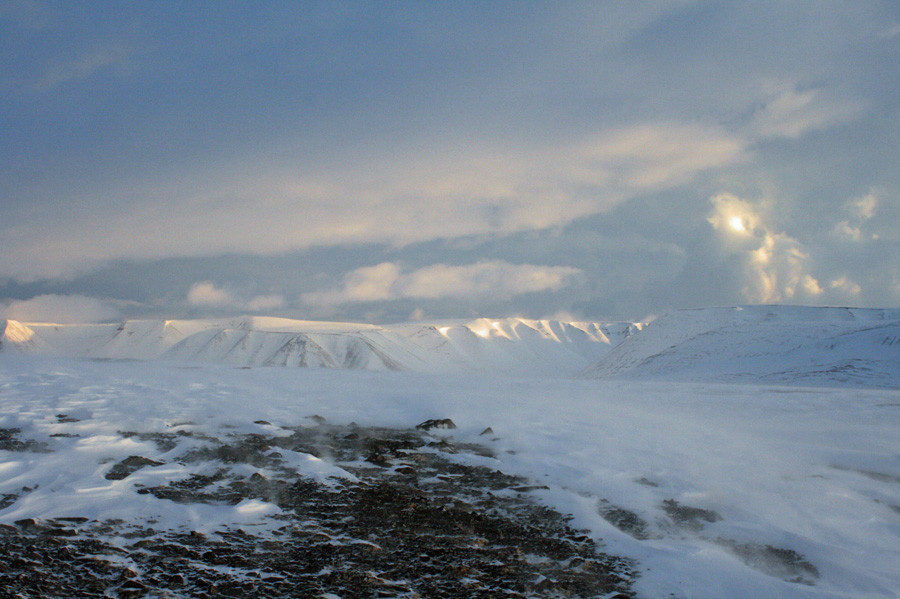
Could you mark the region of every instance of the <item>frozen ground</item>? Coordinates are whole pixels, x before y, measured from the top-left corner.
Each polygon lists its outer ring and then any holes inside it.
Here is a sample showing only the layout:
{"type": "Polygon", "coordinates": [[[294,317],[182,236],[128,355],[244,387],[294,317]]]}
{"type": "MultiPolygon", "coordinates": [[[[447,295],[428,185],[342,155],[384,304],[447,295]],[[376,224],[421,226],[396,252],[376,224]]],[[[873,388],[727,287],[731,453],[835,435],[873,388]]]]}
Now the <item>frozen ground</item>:
{"type": "MultiPolygon", "coordinates": [[[[174,501],[147,490],[210,474],[210,463],[181,459],[216,439],[288,436],[293,427],[309,427],[315,414],[338,426],[411,428],[428,419],[451,418],[459,428],[431,432],[455,445],[483,444],[493,458],[460,451],[452,459],[525,479],[534,499],[573,516],[572,527],[586,530],[604,552],[634,560],[638,574],[632,589],[641,597],[720,598],[764,597],[897,599],[900,588],[900,390],[589,380],[283,368],[241,368],[223,365],[78,360],[5,354],[0,360],[0,484],[0,524],[64,517],[151,523],[155,529],[209,534],[228,526],[261,535],[280,526],[281,507],[263,499],[198,503],[174,501]],[[137,455],[149,462],[127,461],[137,455]]],[[[355,476],[349,466],[302,451],[282,451],[282,461],[311,480],[339,486],[355,476]]],[[[275,477],[271,465],[250,463],[224,463],[234,475],[275,477]]]]}

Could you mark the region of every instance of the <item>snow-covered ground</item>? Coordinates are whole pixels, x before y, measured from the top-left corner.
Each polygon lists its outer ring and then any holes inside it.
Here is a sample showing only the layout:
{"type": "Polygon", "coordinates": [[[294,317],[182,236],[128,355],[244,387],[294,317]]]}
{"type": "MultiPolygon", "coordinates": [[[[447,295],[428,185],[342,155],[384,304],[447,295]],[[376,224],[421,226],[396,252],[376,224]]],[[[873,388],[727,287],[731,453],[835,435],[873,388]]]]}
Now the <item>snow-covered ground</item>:
{"type": "MultiPolygon", "coordinates": [[[[31,356],[8,351],[0,354],[0,429],[14,430],[20,451],[0,451],[0,498],[7,498],[0,522],[63,516],[151,521],[156,528],[182,526],[203,532],[226,522],[264,528],[277,507],[258,500],[228,505],[181,504],[137,492],[138,488],[186,477],[190,473],[167,465],[146,467],[119,481],[105,478],[114,464],[134,454],[157,460],[173,450],[125,432],[170,433],[188,429],[198,434],[180,441],[194,444],[201,434],[278,433],[281,427],[304,425],[314,413],[333,423],[409,427],[429,418],[452,418],[459,428],[445,432],[457,440],[487,443],[497,458],[476,458],[504,472],[526,476],[549,488],[535,491],[539,499],[575,516],[574,525],[588,529],[612,553],[636,559],[641,575],[635,587],[641,597],[710,598],[766,597],[892,599],[900,596],[900,390],[853,387],[825,388],[624,380],[572,379],[474,374],[283,368],[242,368],[220,364],[192,365],[170,361],[126,362],[31,356]],[[805,559],[819,573],[811,585],[786,581],[774,557],[805,559]],[[631,533],[623,532],[601,516],[601,512],[631,533]],[[478,435],[490,425],[495,435],[478,435]]],[[[299,470],[319,479],[348,474],[310,455],[289,456],[299,470]]]]}

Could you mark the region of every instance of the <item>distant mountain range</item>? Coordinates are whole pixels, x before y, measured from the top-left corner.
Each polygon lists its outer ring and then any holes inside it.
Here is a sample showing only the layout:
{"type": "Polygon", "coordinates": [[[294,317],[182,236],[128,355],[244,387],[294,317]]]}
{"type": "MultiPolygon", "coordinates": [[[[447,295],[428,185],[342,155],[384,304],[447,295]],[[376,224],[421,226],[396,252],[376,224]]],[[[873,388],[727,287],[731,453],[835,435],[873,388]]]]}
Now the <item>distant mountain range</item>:
{"type": "Polygon", "coordinates": [[[264,317],[243,317],[223,320],[133,320],[112,324],[84,324],[68,325],[1,321],[0,351],[83,358],[220,363],[238,366],[276,366],[429,372],[468,372],[570,376],[580,371],[641,328],[634,323],[587,323],[511,318],[496,320],[449,321],[436,324],[402,324],[381,326],[364,324],[316,322],[264,317]]]}
{"type": "Polygon", "coordinates": [[[577,322],[512,318],[383,325],[317,322],[265,317],[207,320],[131,320],[120,323],[67,325],[0,320],[0,352],[101,359],[153,360],[226,364],[245,367],[275,366],[495,374],[722,382],[900,387],[900,310],[787,306],[744,306],[675,311],[648,324],[577,322]]]}

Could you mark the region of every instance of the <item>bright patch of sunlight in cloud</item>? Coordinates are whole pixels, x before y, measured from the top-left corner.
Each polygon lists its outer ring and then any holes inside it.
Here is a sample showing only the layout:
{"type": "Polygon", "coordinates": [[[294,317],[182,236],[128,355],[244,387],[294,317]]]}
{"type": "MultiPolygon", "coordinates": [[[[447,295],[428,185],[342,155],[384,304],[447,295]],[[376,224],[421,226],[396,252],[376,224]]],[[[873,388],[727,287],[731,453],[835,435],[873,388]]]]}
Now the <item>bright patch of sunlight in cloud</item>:
{"type": "Polygon", "coordinates": [[[808,272],[810,256],[800,241],[783,232],[773,230],[764,221],[768,206],[763,203],[754,203],[740,198],[732,194],[722,193],[710,199],[714,209],[707,220],[722,236],[723,251],[729,254],[738,254],[743,269],[742,276],[744,283],[741,292],[747,302],[770,303],[816,297],[824,291],[818,280],[808,272]]]}

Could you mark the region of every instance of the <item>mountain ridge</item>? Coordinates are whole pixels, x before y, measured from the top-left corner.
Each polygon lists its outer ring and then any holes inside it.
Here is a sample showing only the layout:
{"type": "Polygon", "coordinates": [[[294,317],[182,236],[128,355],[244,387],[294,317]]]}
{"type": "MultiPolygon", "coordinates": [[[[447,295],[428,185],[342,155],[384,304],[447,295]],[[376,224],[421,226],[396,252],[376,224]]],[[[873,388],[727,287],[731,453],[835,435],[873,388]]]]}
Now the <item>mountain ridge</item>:
{"type": "Polygon", "coordinates": [[[687,310],[669,313],[650,323],[637,335],[618,345],[579,375],[586,378],[655,379],[659,380],[820,385],[852,385],[886,387],[900,387],[900,309],[845,308],[761,305],[687,310]]]}
{"type": "Polygon", "coordinates": [[[588,323],[514,318],[387,325],[308,321],[263,317],[245,316],[229,319],[175,320],[128,320],[118,323],[76,325],[6,321],[0,340],[0,350],[31,354],[86,358],[222,363],[237,366],[279,366],[435,372],[471,371],[516,374],[573,375],[641,326],[634,323],[588,323]]]}
{"type": "Polygon", "coordinates": [[[196,363],[215,363],[244,367],[272,366],[368,370],[595,378],[835,386],[900,387],[900,309],[757,305],[690,309],[670,312],[647,324],[624,322],[573,322],[516,318],[457,320],[386,325],[311,321],[252,316],[218,319],[178,320],[128,320],[116,323],[78,325],[0,321],[0,352],[102,359],[157,360],[196,363]]]}

